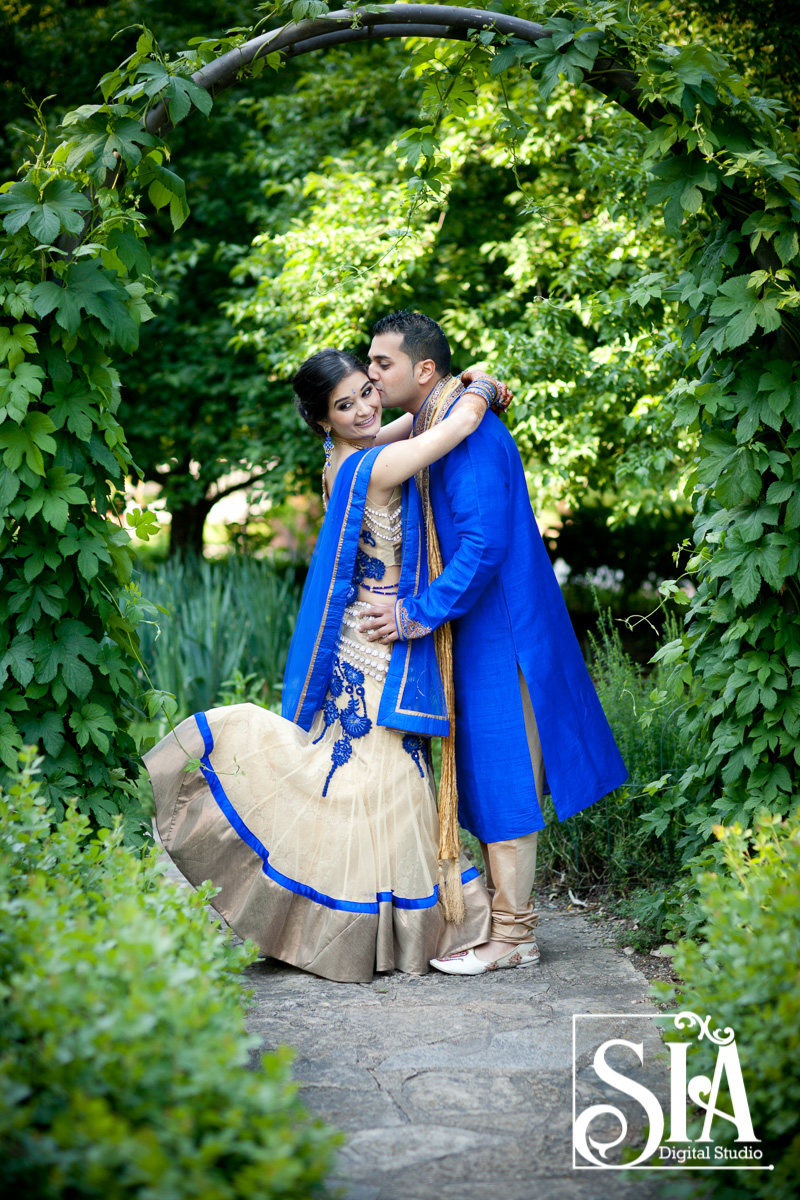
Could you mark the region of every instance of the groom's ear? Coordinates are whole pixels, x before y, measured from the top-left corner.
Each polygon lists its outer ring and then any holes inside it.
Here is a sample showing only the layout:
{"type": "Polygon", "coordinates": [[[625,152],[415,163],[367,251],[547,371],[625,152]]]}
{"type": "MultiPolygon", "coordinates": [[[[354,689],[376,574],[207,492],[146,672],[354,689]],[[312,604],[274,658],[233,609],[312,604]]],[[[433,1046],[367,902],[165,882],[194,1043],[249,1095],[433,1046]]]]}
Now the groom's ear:
{"type": "Polygon", "coordinates": [[[436,377],[437,371],[435,361],[431,359],[419,360],[415,365],[414,372],[418,384],[423,385],[432,383],[436,377]]]}

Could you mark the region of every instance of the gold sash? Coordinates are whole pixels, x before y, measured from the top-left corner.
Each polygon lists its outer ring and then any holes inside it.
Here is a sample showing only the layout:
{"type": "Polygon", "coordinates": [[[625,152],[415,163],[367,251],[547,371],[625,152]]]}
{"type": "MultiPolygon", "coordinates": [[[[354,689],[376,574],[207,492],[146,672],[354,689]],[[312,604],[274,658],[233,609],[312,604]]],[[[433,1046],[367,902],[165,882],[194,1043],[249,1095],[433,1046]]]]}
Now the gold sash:
{"type": "MultiPolygon", "coordinates": [[[[455,759],[455,711],[453,673],[452,633],[449,621],[433,631],[449,721],[449,735],[442,739],[442,761],[438,792],[440,835],[438,855],[439,863],[439,892],[446,921],[461,923],[465,917],[459,860],[461,849],[458,819],[458,800],[455,759]]],[[[437,383],[427,398],[415,421],[412,436],[416,436],[430,429],[441,421],[464,390],[460,380],[448,375],[437,383]]],[[[421,497],[427,544],[429,584],[442,573],[443,563],[430,500],[430,469],[426,467],[416,474],[415,479],[421,497]]]]}

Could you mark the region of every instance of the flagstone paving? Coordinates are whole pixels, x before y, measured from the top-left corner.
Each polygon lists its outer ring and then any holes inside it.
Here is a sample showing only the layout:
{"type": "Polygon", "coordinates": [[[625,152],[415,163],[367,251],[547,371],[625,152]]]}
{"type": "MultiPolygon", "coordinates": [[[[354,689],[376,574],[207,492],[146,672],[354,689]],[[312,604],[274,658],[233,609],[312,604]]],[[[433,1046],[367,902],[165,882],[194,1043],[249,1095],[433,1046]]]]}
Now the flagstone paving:
{"type": "MultiPolygon", "coordinates": [[[[368,985],[339,984],[317,978],[270,959],[260,960],[245,971],[245,983],[255,993],[247,1024],[265,1051],[286,1043],[296,1051],[294,1070],[309,1110],[347,1133],[333,1185],[349,1200],[612,1200],[655,1200],[658,1175],[647,1170],[623,1177],[616,1171],[572,1168],[573,1064],[573,1014],[622,1014],[608,1021],[578,1021],[576,1086],[579,1110],[593,1103],[613,1104],[625,1111],[632,1129],[641,1129],[642,1110],[599,1081],[591,1066],[595,1048],[610,1036],[643,1044],[644,1066],[633,1070],[630,1050],[614,1064],[665,1100],[663,1068],[654,1061],[665,1054],[653,1022],[641,1018],[654,1010],[647,998],[648,983],[626,958],[602,943],[598,932],[579,914],[547,911],[540,917],[540,967],[500,971],[477,977],[379,975],[368,985]]],[[[620,1133],[618,1121],[597,1119],[589,1133],[610,1142],[620,1133]]]]}

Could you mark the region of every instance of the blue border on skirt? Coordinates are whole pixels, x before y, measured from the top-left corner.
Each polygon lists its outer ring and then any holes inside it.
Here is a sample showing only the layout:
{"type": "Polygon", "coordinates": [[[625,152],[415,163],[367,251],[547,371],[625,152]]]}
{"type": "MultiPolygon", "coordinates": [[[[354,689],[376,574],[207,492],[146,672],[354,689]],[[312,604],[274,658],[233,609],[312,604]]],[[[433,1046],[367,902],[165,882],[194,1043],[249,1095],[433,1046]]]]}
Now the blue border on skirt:
{"type": "MultiPolygon", "coordinates": [[[[275,882],[290,891],[332,909],[358,913],[378,914],[380,903],[391,902],[395,907],[406,909],[422,909],[434,906],[438,899],[438,884],[430,896],[417,899],[399,897],[388,891],[376,893],[376,902],[360,902],[341,900],[328,896],[277,871],[269,862],[269,853],[260,841],[246,825],[232,805],[210,760],[210,755],[214,747],[214,741],[205,713],[195,713],[194,717],[204,741],[204,754],[201,760],[201,768],[214,798],[223,814],[240,837],[262,860],[264,873],[275,882]]],[[[479,876],[478,868],[472,867],[461,873],[462,883],[466,883],[479,876]]]]}

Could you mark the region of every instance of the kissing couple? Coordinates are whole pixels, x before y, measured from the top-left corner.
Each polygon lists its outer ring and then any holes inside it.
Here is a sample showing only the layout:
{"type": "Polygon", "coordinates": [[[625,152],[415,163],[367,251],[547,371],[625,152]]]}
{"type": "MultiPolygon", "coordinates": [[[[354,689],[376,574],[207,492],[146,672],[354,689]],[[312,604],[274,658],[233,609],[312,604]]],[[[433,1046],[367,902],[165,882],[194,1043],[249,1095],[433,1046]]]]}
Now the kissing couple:
{"type": "Polygon", "coordinates": [[[519,451],[498,413],[509,399],[505,385],[475,370],[452,376],[450,347],[440,325],[420,312],[395,312],[376,322],[366,365],[342,349],[323,349],[304,362],[293,379],[296,407],[313,434],[324,440],[323,499],[325,510],[286,663],[281,717],[251,702],[220,707],[188,717],[146,755],[160,838],[179,870],[196,886],[209,878],[219,890],[211,903],[236,933],[255,942],[264,954],[336,982],[368,982],[376,970],[474,975],[539,963],[532,894],[543,797],[551,793],[558,820],[567,820],[625,782],[627,772],[594,689],[532,511],[519,451]],[[486,879],[460,849],[459,825],[479,839],[486,879]],[[438,790],[433,775],[431,737],[442,738],[438,790]],[[404,410],[401,417],[382,425],[383,408],[404,410]]]}

